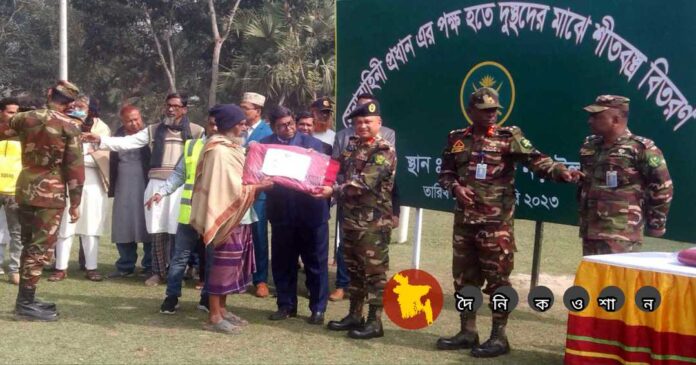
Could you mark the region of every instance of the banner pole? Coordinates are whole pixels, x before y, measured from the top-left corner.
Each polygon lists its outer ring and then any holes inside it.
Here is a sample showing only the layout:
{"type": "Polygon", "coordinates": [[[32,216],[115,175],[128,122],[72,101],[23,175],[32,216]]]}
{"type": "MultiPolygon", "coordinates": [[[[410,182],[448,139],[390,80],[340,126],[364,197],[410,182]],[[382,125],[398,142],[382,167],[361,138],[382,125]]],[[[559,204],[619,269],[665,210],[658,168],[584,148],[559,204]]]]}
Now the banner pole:
{"type": "Polygon", "coordinates": [[[408,228],[410,216],[410,208],[402,205],[400,213],[399,224],[398,232],[397,243],[405,243],[408,239],[408,228]]]}
{"type": "Polygon", "coordinates": [[[414,233],[414,241],[412,259],[412,267],[419,270],[420,262],[421,244],[422,228],[423,208],[416,208],[416,221],[414,233]]]}
{"type": "Polygon", "coordinates": [[[541,254],[543,238],[543,221],[535,221],[535,233],[534,242],[533,257],[531,277],[530,284],[530,290],[537,286],[538,282],[540,266],[541,254]]]}

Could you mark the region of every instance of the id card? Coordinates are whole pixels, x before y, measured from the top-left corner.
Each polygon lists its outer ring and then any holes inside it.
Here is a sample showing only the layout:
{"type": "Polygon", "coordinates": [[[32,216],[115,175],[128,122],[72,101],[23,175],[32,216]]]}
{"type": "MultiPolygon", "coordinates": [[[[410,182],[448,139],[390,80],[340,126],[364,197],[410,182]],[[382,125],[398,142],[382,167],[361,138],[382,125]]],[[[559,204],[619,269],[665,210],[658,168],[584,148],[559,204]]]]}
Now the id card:
{"type": "Polygon", "coordinates": [[[618,186],[618,182],[617,171],[607,171],[606,174],[606,183],[607,187],[611,188],[615,188],[618,186]]]}
{"type": "Polygon", "coordinates": [[[478,163],[476,166],[475,179],[480,180],[484,180],[486,179],[487,171],[487,164],[482,163],[478,163]]]}

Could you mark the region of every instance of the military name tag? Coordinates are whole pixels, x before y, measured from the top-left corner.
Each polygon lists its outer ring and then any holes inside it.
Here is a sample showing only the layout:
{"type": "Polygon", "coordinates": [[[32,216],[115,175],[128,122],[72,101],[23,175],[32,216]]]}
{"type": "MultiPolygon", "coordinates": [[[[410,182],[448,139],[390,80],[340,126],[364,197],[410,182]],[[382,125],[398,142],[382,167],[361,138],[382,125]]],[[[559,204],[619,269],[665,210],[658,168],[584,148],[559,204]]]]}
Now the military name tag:
{"type": "Polygon", "coordinates": [[[617,171],[607,171],[606,174],[606,183],[607,187],[611,188],[615,188],[618,186],[618,182],[617,171]]]}
{"type": "Polygon", "coordinates": [[[480,163],[476,165],[476,169],[475,178],[478,180],[482,180],[486,179],[487,171],[487,164],[481,163],[480,163]]]}

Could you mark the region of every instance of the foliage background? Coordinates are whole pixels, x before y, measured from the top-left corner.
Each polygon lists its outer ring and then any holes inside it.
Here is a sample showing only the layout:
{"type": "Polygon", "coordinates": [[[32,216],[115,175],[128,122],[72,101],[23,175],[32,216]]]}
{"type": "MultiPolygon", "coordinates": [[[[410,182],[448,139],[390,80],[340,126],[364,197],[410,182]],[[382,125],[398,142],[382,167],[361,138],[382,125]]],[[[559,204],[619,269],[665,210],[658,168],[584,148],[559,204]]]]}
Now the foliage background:
{"type": "MultiPolygon", "coordinates": [[[[147,122],[153,122],[161,113],[162,99],[172,88],[155,45],[155,34],[162,45],[167,63],[174,65],[176,89],[193,97],[190,112],[194,120],[201,121],[205,116],[211,79],[212,52],[214,43],[208,1],[202,0],[70,0],[68,4],[69,44],[69,78],[88,94],[101,100],[103,117],[113,126],[118,125],[117,111],[124,103],[133,103],[143,108],[147,122]],[[152,29],[146,22],[146,8],[151,17],[152,29]],[[167,40],[173,52],[170,57],[167,51],[167,40]]],[[[215,86],[218,102],[238,102],[243,91],[255,91],[268,96],[268,105],[281,104],[296,110],[305,109],[314,97],[334,94],[334,27],[334,0],[241,0],[228,38],[222,47],[220,61],[220,78],[215,86]]],[[[58,1],[30,0],[0,0],[0,39],[4,52],[0,60],[0,96],[43,98],[46,89],[58,78],[58,1]]],[[[235,0],[214,0],[219,25],[235,4],[235,0]]]]}

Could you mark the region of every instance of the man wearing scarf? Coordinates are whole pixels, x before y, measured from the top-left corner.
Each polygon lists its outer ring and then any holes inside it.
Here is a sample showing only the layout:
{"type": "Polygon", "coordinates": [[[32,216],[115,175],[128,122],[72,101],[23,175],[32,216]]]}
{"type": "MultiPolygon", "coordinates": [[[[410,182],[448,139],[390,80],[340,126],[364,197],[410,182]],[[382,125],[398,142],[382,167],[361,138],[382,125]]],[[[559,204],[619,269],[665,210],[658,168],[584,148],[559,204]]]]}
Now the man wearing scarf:
{"type": "MultiPolygon", "coordinates": [[[[69,223],[69,214],[66,209],[61,222],[55,253],[56,259],[56,269],[48,279],[52,282],[62,281],[66,278],[69,259],[74,236],[78,234],[82,251],[84,248],[84,265],[86,269],[86,278],[92,281],[101,281],[103,276],[97,271],[98,257],[98,248],[100,236],[104,233],[104,228],[106,221],[106,206],[108,199],[107,194],[109,181],[108,176],[109,153],[105,151],[94,151],[89,148],[89,144],[85,143],[83,147],[85,171],[85,180],[82,195],[82,203],[80,207],[80,215],[82,219],[75,223],[69,223]]],[[[111,134],[109,127],[98,117],[88,116],[88,108],[95,103],[86,95],[81,95],[68,110],[67,114],[80,125],[81,129],[102,136],[107,136],[111,134]]]]}
{"type": "Polygon", "coordinates": [[[203,238],[204,243],[208,245],[211,256],[210,270],[207,279],[210,306],[209,319],[203,329],[226,333],[238,333],[248,322],[225,310],[227,294],[243,293],[252,280],[252,274],[255,270],[254,247],[252,242],[251,225],[256,219],[252,206],[258,193],[273,186],[271,182],[265,181],[257,185],[241,185],[246,152],[242,146],[242,134],[247,129],[244,111],[233,103],[212,107],[208,115],[214,119],[219,133],[209,138],[204,147],[198,164],[193,191],[190,224],[203,238]]]}
{"type": "MultiPolygon", "coordinates": [[[[182,156],[185,140],[200,138],[205,131],[202,127],[190,122],[187,116],[187,105],[188,97],[182,94],[174,93],[168,95],[165,100],[165,116],[163,120],[144,129],[133,135],[121,137],[101,137],[91,133],[83,135],[84,140],[100,144],[98,148],[117,152],[141,148],[149,145],[152,152],[150,162],[149,181],[144,195],[143,202],[159,190],[173,171],[178,161],[182,156]]],[[[148,286],[158,285],[166,280],[166,273],[173,235],[176,233],[180,200],[183,187],[179,187],[176,192],[162,199],[160,203],[145,211],[147,231],[152,235],[152,276],[144,282],[148,286]]]]}

